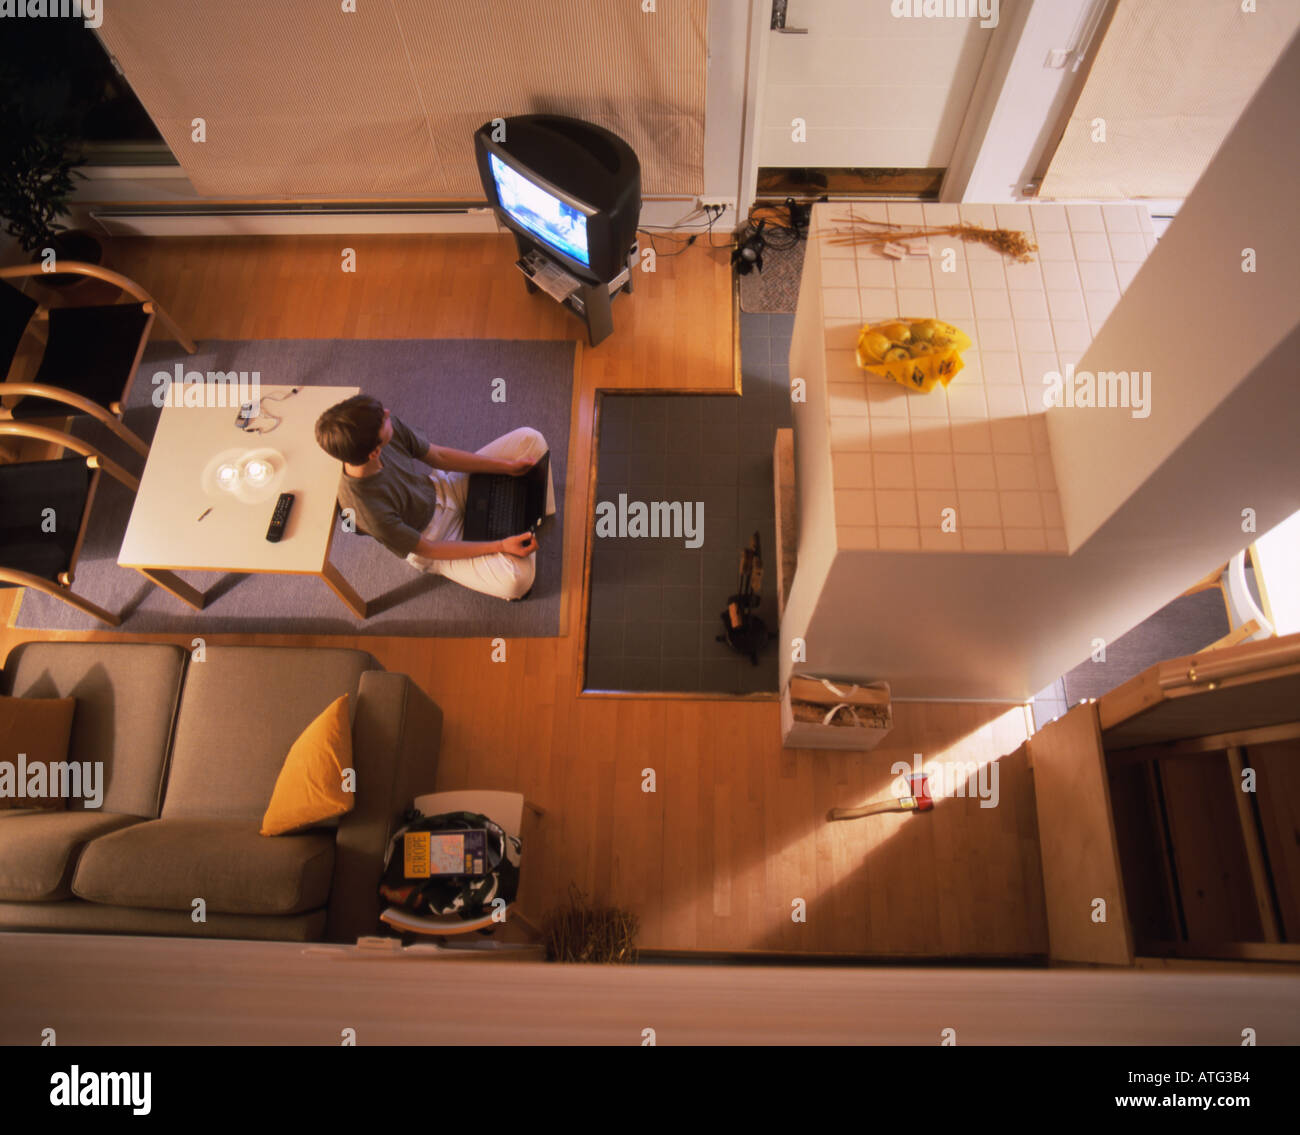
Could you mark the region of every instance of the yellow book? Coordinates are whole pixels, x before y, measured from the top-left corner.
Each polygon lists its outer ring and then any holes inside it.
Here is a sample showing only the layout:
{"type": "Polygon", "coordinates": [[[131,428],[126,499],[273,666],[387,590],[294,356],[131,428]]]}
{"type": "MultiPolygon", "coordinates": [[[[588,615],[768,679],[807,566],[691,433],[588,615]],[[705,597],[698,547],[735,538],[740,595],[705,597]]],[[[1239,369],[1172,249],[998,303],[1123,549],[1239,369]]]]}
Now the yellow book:
{"type": "Polygon", "coordinates": [[[431,832],[408,832],[403,836],[404,874],[406,878],[427,878],[431,876],[430,857],[430,844],[431,832]]]}

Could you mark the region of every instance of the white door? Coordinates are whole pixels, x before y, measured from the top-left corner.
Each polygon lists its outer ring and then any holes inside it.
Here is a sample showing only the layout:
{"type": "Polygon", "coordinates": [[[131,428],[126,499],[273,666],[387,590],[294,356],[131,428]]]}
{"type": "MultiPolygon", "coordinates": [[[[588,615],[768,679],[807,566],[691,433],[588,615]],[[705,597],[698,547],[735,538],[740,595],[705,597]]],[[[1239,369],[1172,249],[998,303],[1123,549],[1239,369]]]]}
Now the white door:
{"type": "MultiPolygon", "coordinates": [[[[993,29],[981,27],[981,17],[892,15],[895,10],[924,9],[918,0],[904,4],[887,0],[787,0],[786,33],[766,29],[758,58],[766,56],[759,79],[757,165],[778,167],[945,168],[950,160],[993,29]],[[807,29],[807,34],[795,34],[791,29],[807,29]]],[[[762,20],[769,24],[772,0],[758,0],[762,20]]],[[[964,5],[937,5],[978,9],[974,0],[964,5]]]]}

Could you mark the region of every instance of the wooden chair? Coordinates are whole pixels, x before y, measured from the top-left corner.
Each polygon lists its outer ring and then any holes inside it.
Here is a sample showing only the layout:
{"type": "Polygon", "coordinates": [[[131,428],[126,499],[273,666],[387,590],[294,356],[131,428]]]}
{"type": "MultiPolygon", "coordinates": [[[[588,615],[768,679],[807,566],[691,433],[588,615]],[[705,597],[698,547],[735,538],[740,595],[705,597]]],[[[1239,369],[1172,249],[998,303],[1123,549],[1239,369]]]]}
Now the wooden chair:
{"type": "Polygon", "coordinates": [[[1242,642],[1259,640],[1273,636],[1275,631],[1271,623],[1254,599],[1249,589],[1245,573],[1246,555],[1253,550],[1253,546],[1234,555],[1231,560],[1206,576],[1184,592],[1184,596],[1215,589],[1219,590],[1224,602],[1230,628],[1230,633],[1203,649],[1210,650],[1237,645],[1242,642]]]}
{"type": "MultiPolygon", "coordinates": [[[[523,812],[525,807],[541,818],[545,811],[518,793],[470,790],[428,794],[417,797],[413,805],[425,816],[464,811],[486,815],[501,827],[509,837],[518,838],[522,827],[523,812]]],[[[381,920],[398,932],[437,936],[459,935],[492,928],[500,923],[489,914],[475,920],[467,920],[454,916],[439,917],[415,915],[390,906],[381,915],[381,920]]],[[[536,924],[521,911],[516,903],[506,906],[507,918],[515,918],[535,937],[540,937],[540,931],[536,924]]],[[[513,851],[513,844],[507,840],[507,855],[520,866],[513,851]]]]}
{"type": "Polygon", "coordinates": [[[42,426],[0,420],[0,435],[34,438],[73,451],[81,456],[41,461],[26,461],[0,465],[0,588],[27,587],[52,596],[114,627],[120,624],[121,618],[71,591],[101,472],[107,472],[133,492],[138,491],[138,480],[82,439],[42,426]]]}
{"type": "MultiPolygon", "coordinates": [[[[13,285],[0,287],[0,371],[9,375],[25,333],[43,324],[46,332],[41,361],[31,382],[5,382],[0,393],[20,395],[22,400],[0,411],[0,419],[27,420],[75,415],[93,416],[142,456],[148,456],[148,446],[122,423],[123,406],[133,383],[156,316],[190,355],[196,352],[196,345],[141,286],[111,270],[83,262],[59,263],[59,272],[89,276],[111,284],[138,302],[92,305],[45,307],[13,285]]],[[[0,280],[38,279],[44,274],[38,264],[0,268],[0,280]]]]}

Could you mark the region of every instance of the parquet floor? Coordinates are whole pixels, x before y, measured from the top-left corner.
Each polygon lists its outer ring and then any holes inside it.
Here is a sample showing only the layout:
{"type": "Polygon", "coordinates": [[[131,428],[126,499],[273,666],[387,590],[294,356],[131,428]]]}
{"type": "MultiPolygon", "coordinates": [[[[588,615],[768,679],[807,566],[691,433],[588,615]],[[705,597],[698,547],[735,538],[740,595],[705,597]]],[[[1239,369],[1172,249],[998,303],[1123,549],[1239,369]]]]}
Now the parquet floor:
{"type": "MultiPolygon", "coordinates": [[[[565,548],[566,635],[509,643],[506,663],[491,662],[489,640],[213,636],[213,640],[354,646],[371,651],[387,669],[408,673],[445,711],[439,787],[521,790],[548,810],[526,849],[522,902],[540,915],[576,884],[596,899],[629,908],[641,918],[641,946],[650,948],[948,956],[1044,954],[1046,937],[1031,776],[1021,755],[999,762],[999,806],[985,809],[973,798],[945,799],[926,816],[886,815],[831,825],[824,820],[830,807],[855,805],[887,795],[894,761],[990,761],[1015,751],[1027,733],[1023,709],[981,704],[899,704],[887,745],[868,755],[782,749],[776,701],[581,696],[579,686],[586,530],[570,523],[565,548]],[[657,792],[642,792],[645,769],[654,769],[657,792]]],[[[194,338],[584,338],[580,324],[543,295],[528,295],[513,267],[513,243],[503,236],[382,236],[116,240],[108,247],[105,263],[145,284],[194,338]],[[358,254],[355,275],[340,271],[345,246],[358,254]]],[[[615,335],[594,350],[582,343],[569,455],[570,516],[588,515],[595,394],[603,388],[731,393],[735,383],[732,285],[725,252],[698,244],[678,257],[659,256],[655,272],[638,276],[635,295],[614,301],[615,335]]],[[[0,628],[0,654],[27,637],[114,638],[112,632],[61,636],[0,628]]],[[[0,621],[8,623],[13,593],[0,593],[0,621]]]]}

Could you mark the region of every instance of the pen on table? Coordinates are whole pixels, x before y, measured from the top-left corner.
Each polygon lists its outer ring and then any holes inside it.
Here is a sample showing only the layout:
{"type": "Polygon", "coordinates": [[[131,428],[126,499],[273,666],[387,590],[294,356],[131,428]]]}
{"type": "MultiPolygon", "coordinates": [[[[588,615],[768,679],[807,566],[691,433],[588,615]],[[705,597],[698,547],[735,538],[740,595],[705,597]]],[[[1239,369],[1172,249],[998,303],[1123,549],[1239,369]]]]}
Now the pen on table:
{"type": "Polygon", "coordinates": [[[204,519],[207,515],[213,511],[212,507],[209,507],[198,517],[196,523],[204,519]]]}

